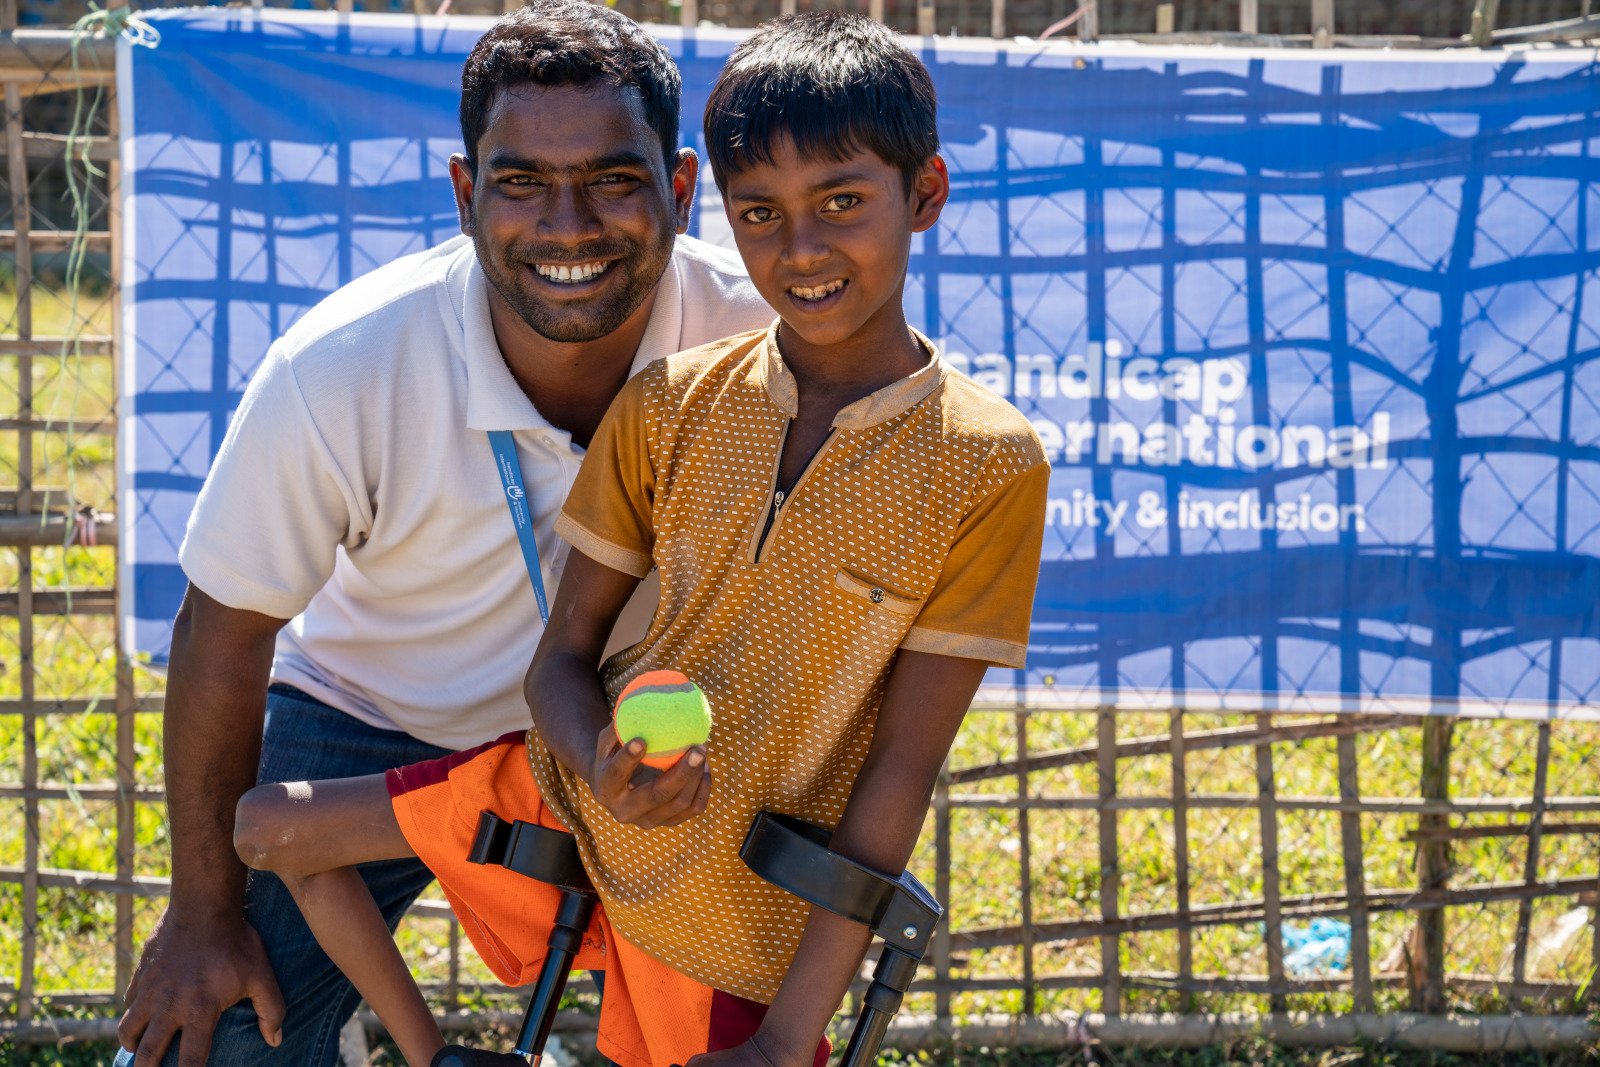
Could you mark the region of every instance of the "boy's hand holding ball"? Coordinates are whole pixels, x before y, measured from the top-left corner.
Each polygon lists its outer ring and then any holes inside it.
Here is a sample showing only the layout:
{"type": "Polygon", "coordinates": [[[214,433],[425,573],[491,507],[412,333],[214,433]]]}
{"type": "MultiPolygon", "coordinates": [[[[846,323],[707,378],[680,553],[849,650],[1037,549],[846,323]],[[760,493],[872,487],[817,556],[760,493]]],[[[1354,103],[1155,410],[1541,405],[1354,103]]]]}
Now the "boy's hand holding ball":
{"type": "Polygon", "coordinates": [[[642,673],[624,688],[614,709],[613,720],[599,734],[591,786],[595,796],[618,821],[648,828],[675,825],[703,812],[709,796],[710,782],[704,747],[710,736],[711,712],[702,690],[683,674],[669,669],[642,673]]]}

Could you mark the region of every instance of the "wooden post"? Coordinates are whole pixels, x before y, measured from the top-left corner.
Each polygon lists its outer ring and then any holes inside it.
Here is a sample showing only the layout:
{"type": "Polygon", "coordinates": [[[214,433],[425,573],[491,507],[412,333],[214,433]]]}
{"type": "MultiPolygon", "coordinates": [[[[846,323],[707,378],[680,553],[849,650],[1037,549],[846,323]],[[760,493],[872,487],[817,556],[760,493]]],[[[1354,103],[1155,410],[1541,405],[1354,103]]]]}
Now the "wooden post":
{"type": "MultiPolygon", "coordinates": [[[[1190,862],[1188,832],[1188,799],[1184,712],[1183,708],[1175,708],[1171,714],[1171,762],[1175,875],[1175,906],[1180,916],[1187,916],[1190,906],[1190,862]]],[[[1186,920],[1177,929],[1178,955],[1178,974],[1181,984],[1193,980],[1192,929],[1186,920]]],[[[1180,1012],[1187,1014],[1194,1010],[1195,1001],[1193,992],[1186,989],[1180,997],[1180,1012]]]]}
{"type": "MultiPolygon", "coordinates": [[[[17,546],[18,677],[20,690],[22,745],[22,786],[24,790],[24,866],[21,907],[20,968],[16,989],[16,1018],[19,1023],[30,1023],[35,1013],[35,971],[38,946],[40,829],[38,740],[35,684],[32,547],[17,546]]],[[[4,88],[6,149],[13,221],[16,298],[15,322],[17,339],[23,343],[33,339],[31,209],[27,163],[23,137],[22,94],[16,81],[6,81],[4,88]]],[[[33,467],[33,356],[25,345],[19,345],[16,354],[18,439],[16,513],[25,520],[34,518],[33,467]]],[[[6,0],[0,11],[0,30],[15,30],[19,21],[16,0],[6,0]]]]}
{"type": "Polygon", "coordinates": [[[1079,22],[1079,37],[1081,41],[1088,43],[1097,42],[1099,35],[1099,25],[1097,0],[1080,0],[1080,4],[1083,14],[1079,22]]]}
{"type": "Polygon", "coordinates": [[[1258,0],[1240,0],[1240,32],[1246,34],[1257,34],[1259,25],[1258,0]]]}
{"type": "MultiPolygon", "coordinates": [[[[1409,975],[1413,1010],[1426,1013],[1441,1013],[1445,1008],[1444,985],[1445,909],[1437,908],[1419,912],[1409,975]]],[[[1448,715],[1426,718],[1422,725],[1422,761],[1420,793],[1423,800],[1449,800],[1449,770],[1454,721],[1448,715]]],[[[1448,839],[1440,835],[1424,837],[1419,843],[1417,854],[1418,888],[1425,891],[1445,888],[1449,878],[1451,862],[1448,839]]],[[[1446,815],[1426,814],[1419,817],[1419,831],[1427,836],[1448,829],[1449,819],[1446,815]]]]}
{"type": "Polygon", "coordinates": [[[461,1004],[460,989],[460,922],[453,912],[448,919],[446,1004],[447,1010],[454,1011],[459,1009],[461,1004]]]}
{"type": "MultiPolygon", "coordinates": [[[[1265,946],[1269,985],[1280,988],[1284,980],[1280,885],[1279,844],[1274,761],[1271,741],[1266,741],[1257,745],[1255,750],[1261,843],[1265,946]]],[[[1287,999],[1280,993],[1272,993],[1268,1001],[1273,1015],[1287,1012],[1287,999]]],[[[1256,721],[1263,730],[1270,731],[1272,727],[1272,715],[1258,715],[1256,721]]]]}
{"type": "Polygon", "coordinates": [[[880,23],[885,22],[886,6],[886,0],[869,0],[868,5],[868,13],[870,18],[880,23]]]}
{"type": "Polygon", "coordinates": [[[1470,36],[1472,44],[1479,48],[1490,47],[1498,15],[1499,0],[1476,0],[1471,19],[1470,36]]]}
{"type": "Polygon", "coordinates": [[[685,28],[692,29],[698,26],[699,22],[698,0],[680,0],[681,4],[680,13],[680,25],[685,28]]]}
{"type": "Polygon", "coordinates": [[[1174,32],[1175,26],[1175,3],[1160,3],[1156,9],[1156,26],[1155,33],[1160,34],[1170,34],[1174,32]]]}
{"type": "Polygon", "coordinates": [[[933,36],[936,32],[936,7],[935,0],[917,0],[917,34],[924,36],[933,36]]]}
{"type": "Polygon", "coordinates": [[[1017,828],[1019,840],[1019,878],[1022,937],[1022,1014],[1024,1019],[1031,1019],[1036,1010],[1036,996],[1033,909],[1031,875],[1031,824],[1029,808],[1028,727],[1029,712],[1023,705],[1014,712],[1018,761],[1017,794],[1019,803],[1017,813],[1017,828]]]}
{"type": "MultiPolygon", "coordinates": [[[[118,885],[127,888],[116,896],[114,941],[116,996],[124,997],[135,964],[133,887],[137,830],[137,813],[134,795],[138,785],[136,774],[136,730],[137,700],[132,665],[127,654],[122,627],[121,583],[117,582],[113,593],[116,612],[113,633],[115,662],[116,780],[118,795],[116,814],[116,873],[118,885]]],[[[114,155],[107,167],[108,216],[111,240],[111,307],[114,340],[111,352],[113,381],[122,381],[122,359],[120,275],[123,244],[119,158],[114,155]]],[[[108,141],[115,146],[119,132],[119,120],[114,89],[106,94],[108,141]]],[[[113,464],[113,499],[120,501],[121,471],[113,464]]],[[[75,323],[71,328],[82,333],[83,325],[75,323]]]]}
{"type": "MultiPolygon", "coordinates": [[[[1549,722],[1540,722],[1538,732],[1533,796],[1534,806],[1530,813],[1524,877],[1525,884],[1532,886],[1539,881],[1540,856],[1551,744],[1551,726],[1549,722]]],[[[1520,986],[1526,979],[1526,970],[1533,909],[1533,898],[1525,898],[1519,904],[1513,951],[1512,983],[1520,986]]]]}
{"type": "Polygon", "coordinates": [[[1313,47],[1321,49],[1333,47],[1335,30],[1334,0],[1312,0],[1311,11],[1311,27],[1313,47]]]}
{"type": "MultiPolygon", "coordinates": [[[[1350,909],[1351,939],[1350,963],[1355,1012],[1368,1014],[1374,1010],[1371,971],[1370,935],[1364,869],[1364,847],[1360,813],[1348,810],[1340,815],[1344,882],[1350,909]]],[[[1360,800],[1356,739],[1354,735],[1343,735],[1336,740],[1340,799],[1355,803],[1360,800]]]]}
{"type": "Polygon", "coordinates": [[[1591,947],[1591,969],[1589,977],[1588,998],[1591,1005],[1600,1008],[1600,880],[1597,880],[1596,891],[1596,902],[1592,910],[1591,921],[1593,933],[1591,947]]]}
{"type": "MultiPolygon", "coordinates": [[[[1101,708],[1098,718],[1098,800],[1100,883],[1099,890],[1102,920],[1114,925],[1119,915],[1120,875],[1118,841],[1117,810],[1108,803],[1117,795],[1117,732],[1116,711],[1111,708],[1101,708]]],[[[1121,1014],[1122,984],[1120,965],[1120,936],[1113,933],[1099,937],[1102,966],[1102,1010],[1108,1017],[1121,1014]]]]}
{"type": "Polygon", "coordinates": [[[1006,29],[1006,0],[990,0],[991,5],[990,16],[990,37],[996,39],[1003,39],[1007,36],[1006,29]]]}

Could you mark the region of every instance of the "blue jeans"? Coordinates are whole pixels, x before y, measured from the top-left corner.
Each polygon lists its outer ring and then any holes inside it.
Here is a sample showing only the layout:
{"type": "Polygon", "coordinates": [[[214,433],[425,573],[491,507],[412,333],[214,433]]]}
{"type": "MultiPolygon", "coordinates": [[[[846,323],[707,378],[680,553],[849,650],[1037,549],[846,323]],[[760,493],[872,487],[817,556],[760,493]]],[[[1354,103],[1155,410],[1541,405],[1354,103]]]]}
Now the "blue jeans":
{"type": "MultiPolygon", "coordinates": [[[[216,1030],[208,1063],[222,1067],[332,1067],[337,1061],[339,1032],[358,1006],[359,994],[318,945],[283,883],[273,875],[251,871],[246,890],[246,916],[261,936],[287,1006],[282,1045],[274,1050],[261,1039],[254,1010],[244,1001],[224,1011],[216,1030]]],[[[268,720],[264,736],[258,783],[362,776],[445,755],[448,751],[398,732],[375,729],[288,686],[272,686],[268,696],[268,720]]],[[[434,877],[418,859],[408,859],[363,865],[360,869],[391,930],[434,877]]],[[[162,1067],[176,1067],[178,1042],[173,1041],[162,1067]]],[[[132,1067],[133,1055],[120,1050],[114,1067],[132,1067]]]]}

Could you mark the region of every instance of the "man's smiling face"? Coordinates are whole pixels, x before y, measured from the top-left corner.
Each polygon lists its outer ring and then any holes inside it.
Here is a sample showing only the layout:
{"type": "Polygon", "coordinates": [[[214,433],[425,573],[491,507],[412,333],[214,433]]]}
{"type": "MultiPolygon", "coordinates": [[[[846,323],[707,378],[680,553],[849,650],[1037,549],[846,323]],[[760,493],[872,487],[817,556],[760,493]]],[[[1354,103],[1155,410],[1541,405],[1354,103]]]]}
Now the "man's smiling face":
{"type": "Polygon", "coordinates": [[[451,168],[464,232],[471,236],[493,295],[539,335],[561,343],[594,341],[615,331],[646,302],[669,262],[676,233],[685,231],[694,191],[696,165],[692,153],[680,152],[674,174],[668,173],[659,136],[647,123],[641,97],[636,90],[604,84],[549,86],[525,84],[498,91],[491,103],[486,129],[477,146],[477,173],[471,175],[462,161],[451,168]]]}

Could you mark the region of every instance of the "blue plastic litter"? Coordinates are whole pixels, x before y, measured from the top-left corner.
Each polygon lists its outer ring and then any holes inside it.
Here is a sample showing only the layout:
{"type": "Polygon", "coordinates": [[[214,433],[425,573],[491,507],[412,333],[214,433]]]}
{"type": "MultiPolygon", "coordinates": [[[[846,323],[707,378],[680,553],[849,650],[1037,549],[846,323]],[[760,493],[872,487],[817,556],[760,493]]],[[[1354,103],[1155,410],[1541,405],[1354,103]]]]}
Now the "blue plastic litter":
{"type": "Polygon", "coordinates": [[[1349,970],[1351,946],[1351,925],[1345,921],[1318,917],[1307,923],[1285,922],[1280,926],[1284,950],[1284,966],[1286,973],[1293,977],[1304,978],[1349,970]]]}

